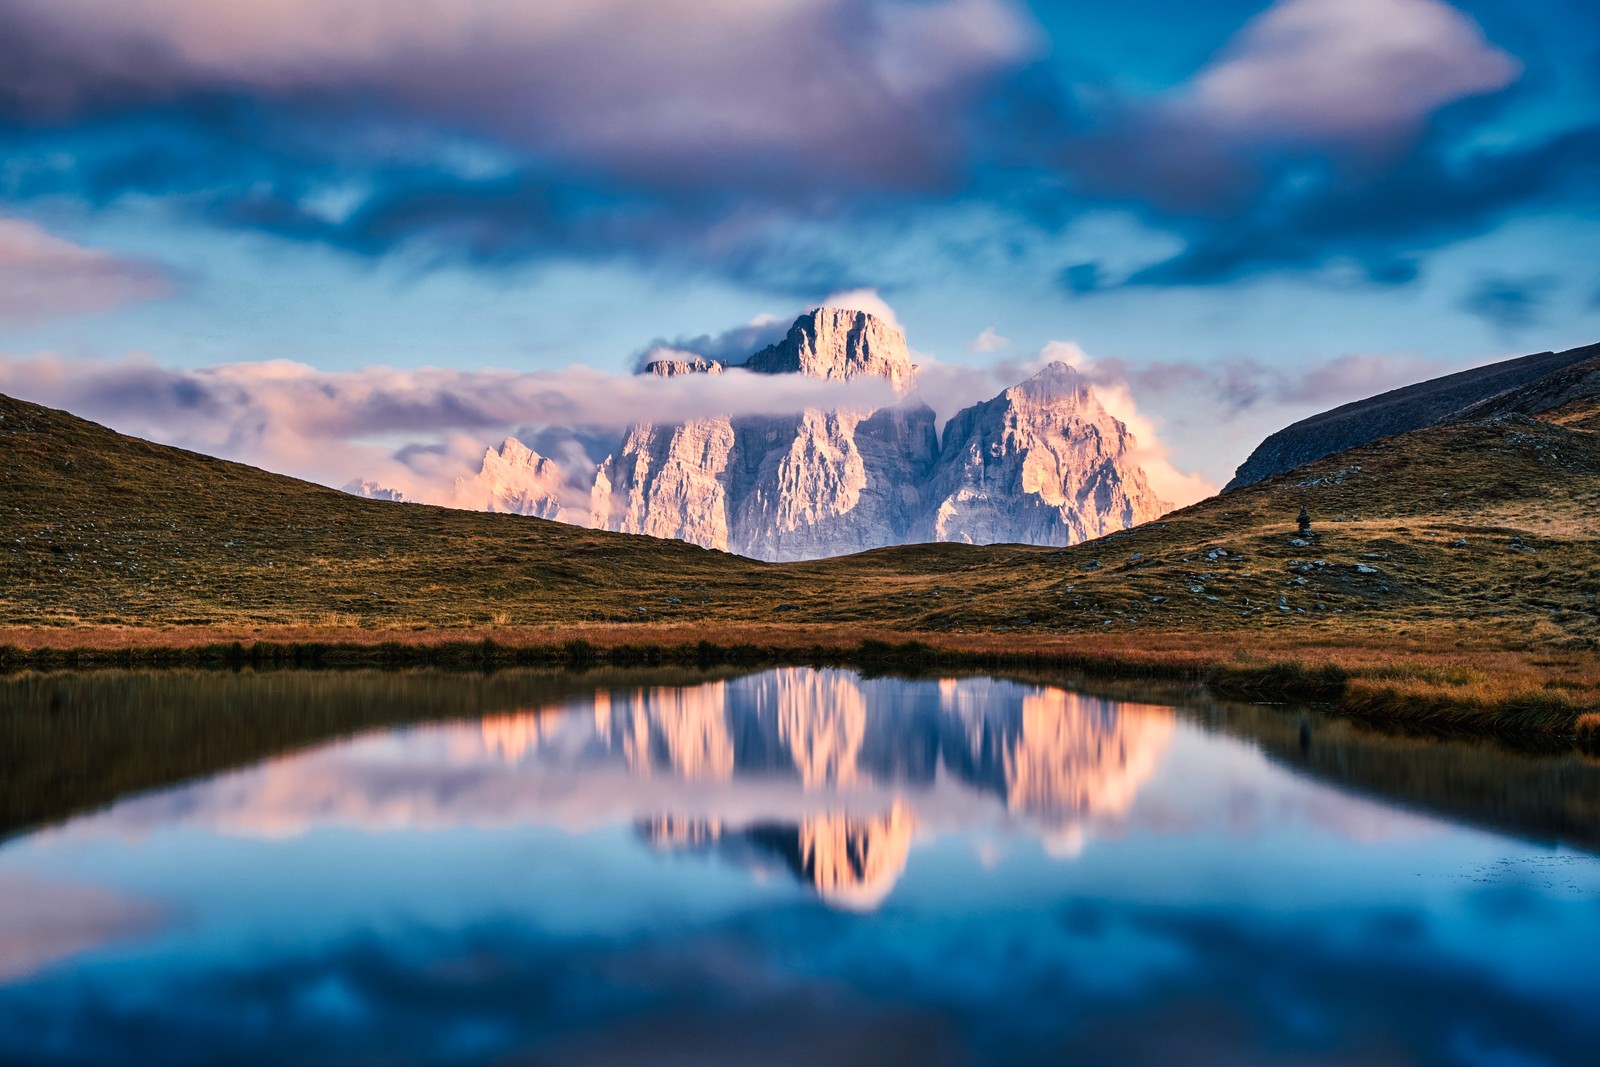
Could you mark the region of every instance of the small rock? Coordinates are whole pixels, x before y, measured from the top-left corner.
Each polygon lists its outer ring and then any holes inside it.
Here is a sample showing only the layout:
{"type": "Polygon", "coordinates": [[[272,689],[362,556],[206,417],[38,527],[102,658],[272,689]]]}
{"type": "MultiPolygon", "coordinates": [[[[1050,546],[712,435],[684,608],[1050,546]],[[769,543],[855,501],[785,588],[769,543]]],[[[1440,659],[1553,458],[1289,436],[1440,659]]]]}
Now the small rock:
{"type": "Polygon", "coordinates": [[[1309,541],[1299,538],[1291,538],[1288,542],[1289,545],[1296,547],[1307,547],[1311,544],[1309,541]]]}
{"type": "Polygon", "coordinates": [[[1357,564],[1355,567],[1356,572],[1362,574],[1373,574],[1380,573],[1379,568],[1366,564],[1357,564]]]}
{"type": "Polygon", "coordinates": [[[782,603],[776,606],[774,610],[781,612],[794,611],[799,610],[797,605],[782,603]]]}

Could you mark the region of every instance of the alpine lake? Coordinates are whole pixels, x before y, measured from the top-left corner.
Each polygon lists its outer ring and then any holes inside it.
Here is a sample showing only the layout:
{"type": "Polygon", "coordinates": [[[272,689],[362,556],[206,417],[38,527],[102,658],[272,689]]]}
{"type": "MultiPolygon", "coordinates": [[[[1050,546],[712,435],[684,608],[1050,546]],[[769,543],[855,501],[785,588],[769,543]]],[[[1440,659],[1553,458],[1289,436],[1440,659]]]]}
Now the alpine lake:
{"type": "Polygon", "coordinates": [[[562,1064],[1287,1064],[1592,1065],[1600,1063],[1600,758],[1567,745],[1393,734],[1304,707],[1217,701],[1203,693],[1022,675],[872,676],[836,669],[784,668],[758,672],[603,669],[588,671],[91,672],[0,676],[0,1063],[11,1065],[562,1064]]]}

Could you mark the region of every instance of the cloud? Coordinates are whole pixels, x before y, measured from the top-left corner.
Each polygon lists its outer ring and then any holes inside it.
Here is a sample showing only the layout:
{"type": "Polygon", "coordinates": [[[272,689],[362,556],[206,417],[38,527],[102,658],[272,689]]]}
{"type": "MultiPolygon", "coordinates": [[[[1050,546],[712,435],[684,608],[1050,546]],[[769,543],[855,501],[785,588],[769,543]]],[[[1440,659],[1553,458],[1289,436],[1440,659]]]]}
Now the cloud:
{"type": "Polygon", "coordinates": [[[60,121],[125,109],[129,100],[156,103],[238,92],[289,104],[313,99],[330,111],[358,112],[373,106],[607,174],[687,187],[921,186],[942,180],[959,152],[961,130],[947,118],[995,75],[1022,62],[1035,48],[1033,23],[1012,0],[549,0],[539,3],[460,3],[453,0],[236,0],[223,6],[205,0],[0,0],[0,21],[10,33],[9,76],[0,76],[0,101],[14,114],[60,121]]]}
{"type": "Polygon", "coordinates": [[[1512,335],[1540,321],[1550,298],[1559,287],[1559,280],[1549,275],[1516,276],[1497,276],[1483,277],[1466,295],[1460,304],[1463,309],[1490,322],[1503,334],[1512,335]]]}
{"type": "Polygon", "coordinates": [[[0,324],[26,324],[58,315],[106,311],[128,303],[165,296],[170,292],[170,283],[164,273],[153,264],[87,248],[55,236],[30,221],[0,215],[0,324]]]}
{"type": "Polygon", "coordinates": [[[1437,0],[1283,0],[1243,27],[1209,64],[1171,92],[1138,96],[1106,94],[1089,109],[1086,128],[1067,137],[1056,161],[1066,181],[1083,198],[1133,211],[1147,225],[1184,238],[1185,248],[1134,270],[1110,270],[1095,260],[1073,264],[1060,276],[1062,290],[1079,294],[1117,286],[1188,286],[1226,284],[1269,270],[1310,273],[1330,284],[1405,285],[1420,276],[1426,251],[1487,231],[1516,212],[1572,210],[1589,202],[1600,175],[1600,123],[1518,128],[1503,121],[1516,101],[1520,62],[1492,44],[1465,14],[1437,0]]]}
{"type": "Polygon", "coordinates": [[[998,334],[993,326],[983,329],[978,336],[969,341],[966,346],[968,352],[983,354],[990,354],[1004,350],[1010,347],[1011,343],[1009,339],[998,334]]]}
{"type": "Polygon", "coordinates": [[[0,357],[0,392],[66,409],[131,434],[339,487],[359,474],[425,502],[448,503],[454,477],[475,472],[486,443],[513,434],[528,440],[549,428],[620,432],[635,421],[676,422],[717,415],[786,414],[809,408],[874,407],[895,401],[886,381],[832,382],[798,376],[756,376],[746,371],[662,378],[605,372],[582,366],[539,372],[429,368],[406,370],[380,366],[329,373],[286,360],[191,369],[167,368],[144,356],[105,360],[42,354],[0,357]]]}
{"type": "Polygon", "coordinates": [[[167,920],[163,910],[153,902],[127,897],[91,884],[43,883],[28,875],[8,872],[0,874],[0,963],[0,985],[20,981],[72,956],[116,942],[155,934],[167,920]]]}
{"type": "Polygon", "coordinates": [[[859,288],[850,290],[831,293],[820,302],[819,306],[855,311],[865,312],[874,316],[894,329],[904,333],[904,329],[892,307],[885,301],[876,289],[859,288]]]}
{"type": "Polygon", "coordinates": [[[634,365],[639,368],[654,360],[685,354],[726,363],[740,363],[756,352],[782,339],[790,328],[793,319],[763,313],[745,324],[714,335],[680,336],[672,339],[658,338],[642,348],[634,357],[634,365]]]}
{"type": "Polygon", "coordinates": [[[1214,61],[1198,73],[1172,106],[1179,114],[1228,138],[1291,144],[1386,145],[1417,135],[1428,116],[1447,103],[1505,88],[1521,74],[1520,62],[1488,42],[1479,27],[1459,10],[1438,0],[1281,0],[1244,27],[1214,61]]]}

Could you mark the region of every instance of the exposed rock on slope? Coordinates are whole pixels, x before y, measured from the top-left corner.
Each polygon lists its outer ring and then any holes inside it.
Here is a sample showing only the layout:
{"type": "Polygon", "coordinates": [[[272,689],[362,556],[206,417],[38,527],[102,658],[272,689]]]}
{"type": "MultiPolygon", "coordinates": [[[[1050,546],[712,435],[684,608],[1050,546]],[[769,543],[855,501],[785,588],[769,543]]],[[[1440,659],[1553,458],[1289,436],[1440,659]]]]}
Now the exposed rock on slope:
{"type": "MultiPolygon", "coordinates": [[[[1223,492],[1236,489],[1327,455],[1464,416],[1469,409],[1492,404],[1496,397],[1526,396],[1525,386],[1600,356],[1600,344],[1558,353],[1543,353],[1476,368],[1398,389],[1312,416],[1270,435],[1243,463],[1223,492]]],[[[1473,417],[1484,417],[1488,407],[1473,417]]]]}

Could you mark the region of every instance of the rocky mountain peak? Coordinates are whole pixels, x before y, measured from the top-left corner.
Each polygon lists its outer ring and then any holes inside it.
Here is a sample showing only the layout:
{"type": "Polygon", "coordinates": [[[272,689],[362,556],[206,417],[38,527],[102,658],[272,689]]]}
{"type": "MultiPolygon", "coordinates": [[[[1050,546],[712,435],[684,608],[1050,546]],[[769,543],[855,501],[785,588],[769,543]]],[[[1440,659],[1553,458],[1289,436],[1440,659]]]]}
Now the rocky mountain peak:
{"type": "Polygon", "coordinates": [[[567,482],[566,475],[554,461],[539,454],[512,435],[497,448],[486,449],[479,473],[471,478],[456,479],[455,496],[458,505],[475,509],[534,516],[565,521],[571,521],[566,505],[567,498],[578,495],[567,482]]]}
{"type": "Polygon", "coordinates": [[[743,366],[761,374],[797,373],[828,380],[848,380],[865,376],[886,378],[900,391],[909,388],[915,372],[903,333],[867,312],[821,306],[799,317],[783,340],[751,356],[743,366]]]}
{"type": "Polygon", "coordinates": [[[703,373],[714,375],[721,374],[725,368],[725,364],[717,360],[712,360],[690,353],[671,353],[649,360],[640,369],[640,373],[662,377],[672,377],[687,374],[703,373]]]}
{"type": "Polygon", "coordinates": [[[1050,404],[1069,399],[1075,400],[1078,406],[1099,409],[1099,403],[1089,380],[1073,366],[1061,361],[1054,361],[1026,380],[1006,390],[1003,395],[1014,403],[1050,404]]]}

